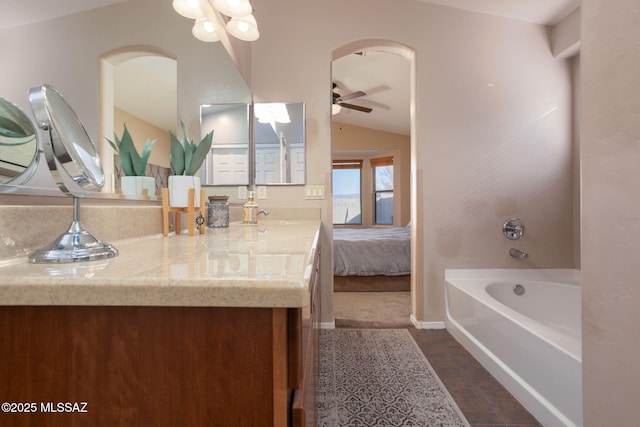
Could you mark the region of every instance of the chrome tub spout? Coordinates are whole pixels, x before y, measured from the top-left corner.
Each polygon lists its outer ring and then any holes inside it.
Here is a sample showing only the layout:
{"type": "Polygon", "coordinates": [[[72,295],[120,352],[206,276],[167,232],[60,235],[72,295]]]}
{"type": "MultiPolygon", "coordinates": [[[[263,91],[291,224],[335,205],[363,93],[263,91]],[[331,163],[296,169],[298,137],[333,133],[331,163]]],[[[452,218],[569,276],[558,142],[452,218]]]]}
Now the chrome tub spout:
{"type": "Polygon", "coordinates": [[[509,252],[510,256],[516,258],[523,260],[527,259],[529,257],[529,253],[525,253],[517,249],[513,248],[511,248],[509,252]]]}

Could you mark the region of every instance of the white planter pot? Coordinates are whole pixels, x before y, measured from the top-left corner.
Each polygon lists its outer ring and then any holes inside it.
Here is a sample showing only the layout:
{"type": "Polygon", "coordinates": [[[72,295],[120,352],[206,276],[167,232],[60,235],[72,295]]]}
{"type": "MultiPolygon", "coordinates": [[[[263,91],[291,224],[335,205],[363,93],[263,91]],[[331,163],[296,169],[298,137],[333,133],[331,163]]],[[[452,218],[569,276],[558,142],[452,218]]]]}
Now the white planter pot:
{"type": "Polygon", "coordinates": [[[155,180],[153,177],[141,176],[123,176],[121,179],[121,191],[123,195],[143,196],[143,189],[147,189],[147,195],[152,197],[155,196],[155,192],[156,188],[155,184],[155,180]]]}
{"type": "Polygon", "coordinates": [[[188,192],[189,188],[194,188],[194,195],[195,207],[200,207],[200,200],[201,178],[196,176],[170,175],[168,179],[169,205],[172,207],[188,207],[188,192]]]}

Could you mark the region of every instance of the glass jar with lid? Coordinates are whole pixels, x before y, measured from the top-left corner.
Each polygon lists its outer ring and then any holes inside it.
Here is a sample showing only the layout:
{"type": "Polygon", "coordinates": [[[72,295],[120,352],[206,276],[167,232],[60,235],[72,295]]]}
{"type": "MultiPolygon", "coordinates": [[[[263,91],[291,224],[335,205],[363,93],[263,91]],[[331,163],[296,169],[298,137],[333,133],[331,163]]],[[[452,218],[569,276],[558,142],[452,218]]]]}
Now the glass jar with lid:
{"type": "Polygon", "coordinates": [[[221,228],[229,226],[229,211],[228,196],[224,195],[215,195],[213,196],[209,196],[209,202],[207,206],[207,215],[208,217],[207,226],[211,228],[221,228]]]}

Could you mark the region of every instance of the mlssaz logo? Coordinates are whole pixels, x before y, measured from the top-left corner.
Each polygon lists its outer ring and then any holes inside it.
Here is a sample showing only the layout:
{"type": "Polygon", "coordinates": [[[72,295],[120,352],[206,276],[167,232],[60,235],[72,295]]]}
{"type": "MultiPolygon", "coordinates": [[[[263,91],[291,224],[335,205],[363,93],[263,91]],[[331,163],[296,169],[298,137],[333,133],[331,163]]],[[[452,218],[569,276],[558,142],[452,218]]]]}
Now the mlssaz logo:
{"type": "Polygon", "coordinates": [[[87,413],[87,402],[41,402],[40,407],[41,405],[40,412],[59,413],[87,413]]]}

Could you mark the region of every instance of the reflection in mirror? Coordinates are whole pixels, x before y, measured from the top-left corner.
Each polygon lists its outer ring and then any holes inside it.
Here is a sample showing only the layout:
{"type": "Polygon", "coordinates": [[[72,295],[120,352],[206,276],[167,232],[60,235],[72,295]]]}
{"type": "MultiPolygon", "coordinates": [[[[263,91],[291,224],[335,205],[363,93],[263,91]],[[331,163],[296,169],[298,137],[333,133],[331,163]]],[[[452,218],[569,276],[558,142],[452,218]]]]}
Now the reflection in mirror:
{"type": "Polygon", "coordinates": [[[305,184],[305,128],[304,103],[255,103],[254,108],[255,162],[255,185],[280,184],[305,184]]]}
{"type": "Polygon", "coordinates": [[[36,132],[33,123],[25,113],[12,103],[0,97],[0,184],[14,184],[19,185],[27,180],[35,169],[38,149],[36,132]]]}
{"type": "Polygon", "coordinates": [[[44,153],[51,171],[60,189],[76,197],[85,197],[90,191],[98,189],[104,185],[104,175],[98,154],[84,127],[74,112],[55,88],[48,85],[31,88],[29,92],[29,99],[35,117],[39,127],[49,133],[50,140],[43,142],[44,153]]]}
{"type": "MultiPolygon", "coordinates": [[[[158,0],[132,0],[128,1],[99,1],[103,6],[96,8],[87,8],[66,17],[53,12],[50,18],[36,24],[17,25],[2,29],[1,53],[3,58],[14,58],[9,68],[7,59],[0,81],[0,96],[12,101],[31,117],[25,91],[40,81],[56,82],[73,103],[92,139],[96,143],[106,180],[99,193],[93,191],[89,198],[120,200],[123,196],[113,194],[115,186],[113,152],[105,137],[113,139],[113,131],[121,133],[123,123],[114,116],[116,66],[131,56],[111,57],[115,53],[150,52],[176,59],[179,73],[170,76],[160,73],[158,66],[142,76],[148,82],[167,78],[155,88],[177,87],[176,100],[158,102],[149,96],[138,96],[138,101],[144,102],[143,111],[156,112],[166,105],[172,107],[176,116],[170,126],[156,125],[161,131],[178,130],[180,120],[185,122],[190,135],[195,139],[198,131],[199,105],[207,103],[251,102],[251,92],[244,75],[235,64],[240,64],[248,77],[250,50],[243,45],[231,57],[222,43],[203,43],[194,38],[188,29],[189,23],[168,5],[160,7],[158,0]],[[55,52],[55,54],[26,55],[25,52],[55,52]]],[[[61,196],[40,152],[35,170],[28,182],[1,186],[0,193],[61,196]]],[[[168,154],[162,154],[159,140],[154,147],[149,164],[165,167],[153,158],[157,155],[168,164],[168,154]]],[[[133,135],[135,141],[157,138],[145,131],[139,136],[133,135]]],[[[39,148],[42,149],[42,133],[37,132],[39,148]]],[[[133,131],[133,123],[127,119],[128,130],[133,131]]],[[[127,196],[126,199],[143,199],[136,196],[127,196]]]]}
{"type": "MultiPolygon", "coordinates": [[[[175,132],[178,121],[177,100],[177,61],[173,58],[164,56],[159,49],[154,50],[147,46],[144,50],[138,46],[119,49],[116,53],[105,55],[104,59],[113,65],[113,105],[108,106],[109,110],[103,112],[103,120],[114,123],[110,135],[121,133],[125,123],[139,153],[147,140],[155,140],[144,175],[155,179],[154,188],[149,188],[149,196],[154,200],[156,192],[167,186],[170,173],[169,159],[170,155],[170,142],[169,131],[175,132]]],[[[106,185],[113,183],[114,191],[122,190],[121,178],[125,175],[118,158],[113,161],[113,180],[105,162],[106,185]]],[[[133,196],[126,193],[127,197],[133,196]]],[[[113,139],[112,135],[107,137],[113,139]]]]}
{"type": "Polygon", "coordinates": [[[203,138],[209,131],[214,131],[212,148],[203,165],[202,172],[202,185],[249,185],[249,104],[217,104],[215,105],[201,105],[201,120],[200,133],[203,138]]]}

